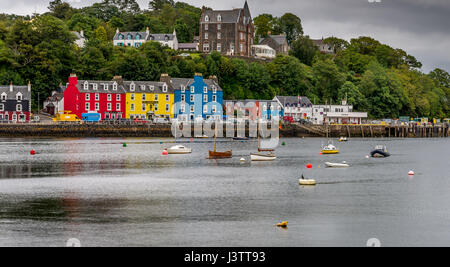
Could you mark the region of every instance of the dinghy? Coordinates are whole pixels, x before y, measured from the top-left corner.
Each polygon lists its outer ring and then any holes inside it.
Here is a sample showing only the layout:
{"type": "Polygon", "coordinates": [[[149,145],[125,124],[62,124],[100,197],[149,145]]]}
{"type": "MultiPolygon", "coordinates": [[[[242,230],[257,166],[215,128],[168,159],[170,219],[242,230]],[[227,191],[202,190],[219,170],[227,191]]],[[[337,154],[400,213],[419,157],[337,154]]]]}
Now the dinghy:
{"type": "Polygon", "coordinates": [[[302,174],[302,176],[299,180],[299,184],[302,185],[310,186],[314,186],[316,185],[316,181],[313,179],[306,179],[302,174]]]}
{"type": "Polygon", "coordinates": [[[192,149],[181,145],[177,145],[175,146],[170,147],[172,148],[167,149],[168,154],[188,154],[192,153],[192,149]]]}
{"type": "Polygon", "coordinates": [[[277,158],[276,157],[274,154],[270,153],[266,154],[262,153],[252,153],[251,155],[250,153],[251,161],[273,161],[277,158]]]}
{"type": "Polygon", "coordinates": [[[345,161],[341,163],[337,163],[325,162],[325,164],[326,166],[332,168],[345,168],[350,166],[351,165],[347,164],[345,161]]]}
{"type": "Polygon", "coordinates": [[[371,151],[371,156],[375,158],[385,158],[390,156],[390,153],[388,151],[386,146],[378,145],[378,147],[377,145],[373,151],[371,151]]]}

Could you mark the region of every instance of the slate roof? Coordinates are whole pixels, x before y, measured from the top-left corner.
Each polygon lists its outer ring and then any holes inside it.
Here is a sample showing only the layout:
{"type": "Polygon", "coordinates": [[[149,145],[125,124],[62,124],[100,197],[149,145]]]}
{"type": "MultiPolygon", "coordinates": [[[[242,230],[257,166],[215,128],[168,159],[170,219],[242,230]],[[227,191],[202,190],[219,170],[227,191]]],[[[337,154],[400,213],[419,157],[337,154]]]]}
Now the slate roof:
{"type": "Polygon", "coordinates": [[[237,23],[243,9],[235,9],[233,10],[205,10],[203,14],[202,13],[201,21],[205,23],[205,17],[208,16],[209,18],[209,22],[212,23],[237,23]],[[218,16],[220,15],[221,17],[221,21],[218,21],[218,16]]]}
{"type": "Polygon", "coordinates": [[[261,40],[260,43],[262,43],[266,38],[270,38],[274,40],[278,45],[282,45],[286,43],[287,41],[286,36],[284,35],[269,35],[269,36],[261,40]]]}
{"type": "Polygon", "coordinates": [[[22,99],[25,100],[30,100],[31,98],[31,92],[28,91],[28,86],[19,86],[13,85],[13,92],[10,92],[10,86],[8,85],[6,86],[0,86],[0,95],[4,93],[6,93],[7,97],[7,99],[16,99],[16,95],[20,92],[22,95],[22,99]]]}
{"type": "Polygon", "coordinates": [[[141,36],[140,40],[147,40],[148,36],[147,32],[118,32],[120,33],[116,33],[113,39],[116,40],[120,40],[119,37],[119,35],[123,35],[123,39],[121,40],[127,40],[127,36],[130,35],[131,35],[132,38],[130,39],[135,40],[137,35],[139,34],[141,36]]]}
{"type": "Polygon", "coordinates": [[[301,107],[305,107],[312,106],[312,102],[307,98],[309,97],[301,96],[276,96],[275,98],[279,100],[279,101],[283,107],[290,106],[297,106],[300,104],[301,107]]]}
{"type": "Polygon", "coordinates": [[[180,43],[178,44],[178,48],[179,50],[186,49],[198,49],[198,43],[180,43]]]}
{"type": "MultiPolygon", "coordinates": [[[[194,79],[190,78],[171,78],[172,87],[176,90],[180,90],[181,89],[181,85],[184,85],[187,91],[188,89],[189,91],[189,87],[194,81],[194,79]]],[[[211,92],[214,85],[217,89],[217,91],[222,91],[222,89],[214,80],[210,79],[204,79],[203,81],[207,84],[208,88],[211,92]]]]}
{"type": "Polygon", "coordinates": [[[64,93],[55,93],[55,94],[49,97],[48,97],[47,101],[51,102],[55,102],[60,101],[64,98],[64,93]]]}
{"type": "Polygon", "coordinates": [[[120,33],[116,33],[113,39],[116,40],[120,40],[118,35],[123,35],[123,39],[121,40],[127,40],[129,34],[130,36],[131,34],[131,40],[135,40],[137,35],[141,36],[140,40],[147,41],[151,40],[158,41],[166,41],[166,37],[168,41],[170,41],[174,40],[175,36],[174,34],[149,34],[146,32],[118,32],[120,33]]]}

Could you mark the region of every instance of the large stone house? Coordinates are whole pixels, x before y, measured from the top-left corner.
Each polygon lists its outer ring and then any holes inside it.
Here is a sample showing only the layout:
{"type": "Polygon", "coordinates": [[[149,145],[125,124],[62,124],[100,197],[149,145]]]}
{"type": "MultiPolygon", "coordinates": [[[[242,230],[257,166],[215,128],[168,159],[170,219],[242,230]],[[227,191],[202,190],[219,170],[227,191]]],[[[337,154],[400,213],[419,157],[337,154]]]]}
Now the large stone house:
{"type": "Polygon", "coordinates": [[[178,50],[178,42],[177,35],[175,29],[172,34],[156,34],[150,33],[148,26],[145,32],[121,32],[117,28],[113,41],[114,46],[119,46],[140,47],[145,43],[149,41],[153,41],[161,43],[163,45],[175,50],[178,50]]]}
{"type": "Polygon", "coordinates": [[[262,45],[266,45],[274,49],[275,50],[277,55],[280,54],[287,55],[290,49],[287,39],[285,35],[271,35],[269,34],[266,38],[262,39],[259,44],[262,45]]]}
{"type": "Polygon", "coordinates": [[[223,54],[229,55],[252,56],[252,46],[254,43],[254,25],[248,5],[247,0],[243,8],[230,10],[213,10],[203,7],[202,10],[200,25],[200,43],[199,48],[202,53],[209,53],[213,51],[217,51],[223,54]]]}
{"type": "Polygon", "coordinates": [[[330,45],[325,43],[323,38],[321,39],[311,39],[311,40],[318,48],[321,53],[326,54],[334,54],[334,46],[330,45]]]}

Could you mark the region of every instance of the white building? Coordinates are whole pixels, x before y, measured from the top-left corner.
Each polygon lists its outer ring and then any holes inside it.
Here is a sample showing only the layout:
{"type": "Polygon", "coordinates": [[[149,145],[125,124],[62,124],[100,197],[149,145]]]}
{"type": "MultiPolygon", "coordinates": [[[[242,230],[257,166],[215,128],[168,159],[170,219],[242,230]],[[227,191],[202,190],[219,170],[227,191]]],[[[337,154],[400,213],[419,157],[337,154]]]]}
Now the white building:
{"type": "Polygon", "coordinates": [[[178,50],[178,42],[177,37],[175,29],[173,34],[151,34],[148,26],[145,32],[121,32],[117,28],[113,41],[114,46],[121,46],[136,47],[136,48],[141,46],[145,43],[149,41],[155,41],[174,50],[178,50]]]}
{"type": "Polygon", "coordinates": [[[59,91],[53,91],[51,96],[47,98],[44,102],[43,106],[44,108],[44,112],[45,112],[51,115],[55,115],[59,112],[64,111],[64,94],[62,86],[59,91]]]}
{"type": "Polygon", "coordinates": [[[327,124],[362,124],[362,120],[367,119],[367,112],[353,112],[353,105],[347,105],[346,101],[342,101],[342,105],[313,105],[308,112],[308,120],[315,124],[321,125],[326,123],[327,124]]]}
{"type": "Polygon", "coordinates": [[[276,57],[276,50],[267,45],[252,45],[252,54],[257,57],[260,58],[267,58],[272,59],[276,57]]]}
{"type": "Polygon", "coordinates": [[[312,104],[308,97],[302,96],[276,96],[273,100],[278,102],[281,107],[283,111],[283,116],[292,117],[296,122],[302,119],[306,120],[308,117],[308,112],[311,112],[312,104]]]}

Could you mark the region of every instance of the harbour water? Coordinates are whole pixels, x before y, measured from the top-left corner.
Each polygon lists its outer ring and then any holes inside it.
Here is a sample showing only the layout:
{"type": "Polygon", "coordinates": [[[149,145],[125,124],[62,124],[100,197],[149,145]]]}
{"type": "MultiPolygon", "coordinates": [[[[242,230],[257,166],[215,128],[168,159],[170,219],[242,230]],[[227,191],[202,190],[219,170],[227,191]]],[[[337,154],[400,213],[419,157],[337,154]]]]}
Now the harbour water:
{"type": "Polygon", "coordinates": [[[445,138],[425,139],[352,139],[345,143],[334,142],[342,152],[337,155],[319,155],[321,143],[325,140],[318,138],[294,138],[282,139],[287,145],[276,148],[277,160],[273,162],[249,163],[249,153],[256,151],[257,141],[223,141],[218,143],[218,150],[233,150],[234,158],[221,160],[206,160],[208,150],[213,148],[211,140],[201,139],[184,143],[193,149],[193,154],[161,156],[163,148],[170,147],[173,140],[144,138],[134,139],[4,139],[0,140],[0,246],[64,246],[67,240],[73,238],[80,240],[82,246],[366,246],[367,239],[378,238],[383,246],[450,246],[450,140],[445,138]],[[383,159],[367,159],[366,156],[376,144],[386,144],[393,156],[383,159]],[[316,187],[304,187],[297,185],[301,173],[318,181],[316,187]],[[338,162],[347,161],[351,166],[345,169],[329,169],[324,166],[325,161],[338,162]],[[274,225],[281,221],[289,221],[288,229],[280,229],[274,225]],[[28,152],[33,148],[38,153],[33,156],[28,152]],[[306,163],[312,163],[313,169],[306,169],[306,163]],[[409,170],[415,170],[415,176],[408,176],[409,170]],[[240,163],[240,157],[246,158],[248,162],[240,163]]]}

